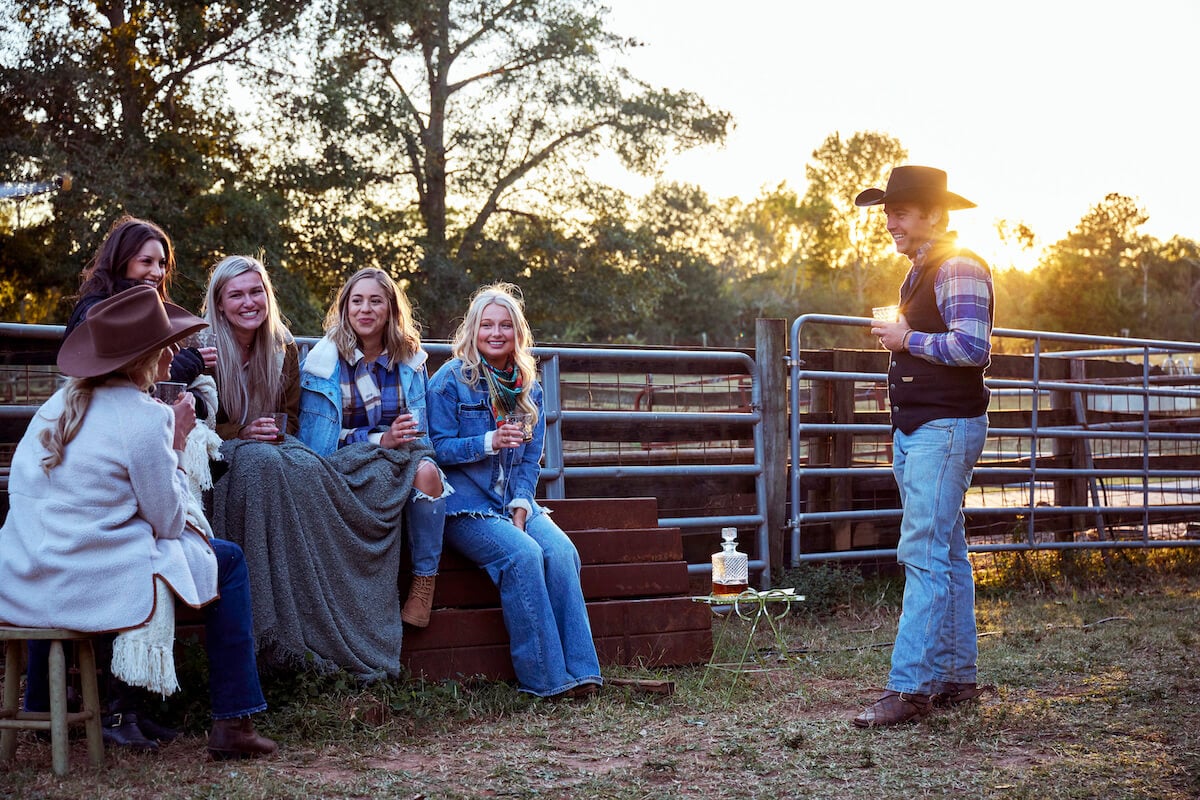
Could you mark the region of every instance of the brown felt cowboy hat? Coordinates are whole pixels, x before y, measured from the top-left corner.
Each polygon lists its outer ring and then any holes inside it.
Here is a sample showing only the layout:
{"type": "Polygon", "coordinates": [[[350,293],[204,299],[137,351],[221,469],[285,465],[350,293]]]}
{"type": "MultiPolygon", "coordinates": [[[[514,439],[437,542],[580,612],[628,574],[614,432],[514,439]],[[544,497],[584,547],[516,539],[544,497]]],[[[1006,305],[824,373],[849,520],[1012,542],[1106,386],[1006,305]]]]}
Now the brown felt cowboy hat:
{"type": "Polygon", "coordinates": [[[173,304],[162,301],[156,289],[147,284],[130,288],[100,302],[91,308],[85,321],[68,335],[61,346],[57,359],[58,368],[66,375],[83,378],[100,376],[117,370],[156,350],[163,348],[207,326],[206,321],[173,304]]]}
{"type": "Polygon", "coordinates": [[[886,189],[870,188],[859,193],[855,199],[856,206],[868,206],[909,201],[926,201],[942,205],[948,210],[973,208],[976,204],[954,193],[947,191],[947,174],[943,170],[922,166],[901,166],[893,169],[889,177],[886,189]]]}

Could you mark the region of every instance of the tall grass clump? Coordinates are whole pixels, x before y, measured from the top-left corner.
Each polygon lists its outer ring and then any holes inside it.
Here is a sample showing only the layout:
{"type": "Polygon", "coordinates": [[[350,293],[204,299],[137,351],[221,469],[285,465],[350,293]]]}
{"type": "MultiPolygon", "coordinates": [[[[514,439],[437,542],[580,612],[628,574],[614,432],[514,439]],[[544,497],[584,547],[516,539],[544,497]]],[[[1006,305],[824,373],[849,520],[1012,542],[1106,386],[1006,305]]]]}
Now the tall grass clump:
{"type": "Polygon", "coordinates": [[[812,615],[830,615],[839,609],[853,603],[864,585],[864,578],[858,569],[830,563],[807,563],[781,571],[775,583],[778,587],[795,588],[797,593],[805,596],[805,601],[799,609],[812,615]]]}
{"type": "Polygon", "coordinates": [[[1000,593],[1011,591],[1049,593],[1059,593],[1083,590],[1134,590],[1159,583],[1166,578],[1200,576],[1200,548],[1164,548],[1146,549],[1120,548],[1111,550],[995,552],[974,556],[976,584],[980,589],[1000,593]]]}

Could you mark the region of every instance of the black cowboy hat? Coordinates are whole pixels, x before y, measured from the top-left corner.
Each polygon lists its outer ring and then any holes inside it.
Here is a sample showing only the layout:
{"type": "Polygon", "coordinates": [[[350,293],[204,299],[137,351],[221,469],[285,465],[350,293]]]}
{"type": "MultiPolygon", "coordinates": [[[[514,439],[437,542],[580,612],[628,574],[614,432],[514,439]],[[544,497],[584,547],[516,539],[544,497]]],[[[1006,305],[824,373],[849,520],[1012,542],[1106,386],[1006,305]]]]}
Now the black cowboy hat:
{"type": "Polygon", "coordinates": [[[932,202],[942,205],[948,210],[973,208],[976,204],[954,193],[947,191],[947,175],[945,171],[930,167],[909,165],[897,167],[893,169],[889,177],[886,189],[870,188],[859,193],[855,199],[855,204],[860,207],[908,201],[921,200],[932,202]]]}
{"type": "Polygon", "coordinates": [[[58,354],[57,363],[61,372],[70,376],[84,378],[104,375],[132,363],[146,354],[167,346],[207,326],[206,321],[173,304],[162,301],[156,289],[148,285],[139,285],[120,292],[90,308],[87,318],[65,338],[58,354]]]}

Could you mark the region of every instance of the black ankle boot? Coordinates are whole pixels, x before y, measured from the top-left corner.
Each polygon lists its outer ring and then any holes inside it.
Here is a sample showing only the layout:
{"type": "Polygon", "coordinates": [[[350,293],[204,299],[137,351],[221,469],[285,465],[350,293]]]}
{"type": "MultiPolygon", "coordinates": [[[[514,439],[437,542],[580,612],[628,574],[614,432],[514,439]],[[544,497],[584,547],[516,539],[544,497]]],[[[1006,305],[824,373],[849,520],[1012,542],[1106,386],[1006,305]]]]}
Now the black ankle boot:
{"type": "Polygon", "coordinates": [[[147,739],[138,725],[138,720],[136,712],[117,712],[103,716],[101,721],[102,727],[101,731],[104,740],[108,745],[139,751],[158,751],[158,746],[157,742],[147,739]]]}
{"type": "Polygon", "coordinates": [[[145,737],[160,744],[168,744],[181,737],[181,731],[163,725],[155,721],[144,714],[139,714],[136,724],[145,737]]]}

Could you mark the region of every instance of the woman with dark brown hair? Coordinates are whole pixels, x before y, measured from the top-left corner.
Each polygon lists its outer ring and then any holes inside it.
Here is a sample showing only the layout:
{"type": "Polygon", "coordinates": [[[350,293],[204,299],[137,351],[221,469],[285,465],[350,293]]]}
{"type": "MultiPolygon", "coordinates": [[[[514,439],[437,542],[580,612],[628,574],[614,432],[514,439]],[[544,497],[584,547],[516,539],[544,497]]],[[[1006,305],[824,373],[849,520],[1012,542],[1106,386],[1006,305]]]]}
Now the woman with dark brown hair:
{"type": "MultiPolygon", "coordinates": [[[[150,221],[126,215],[115,221],[94,255],[82,271],[79,295],[65,329],[68,335],[87,318],[88,313],[94,305],[130,287],[141,285],[151,285],[165,303],[170,301],[168,288],[176,267],[174,251],[171,240],[159,226],[150,221]]],[[[167,380],[190,384],[202,373],[206,365],[212,367],[215,363],[215,349],[182,348],[174,355],[167,380]]],[[[208,407],[202,393],[194,393],[197,401],[197,416],[203,419],[208,417],[208,407]]]]}

